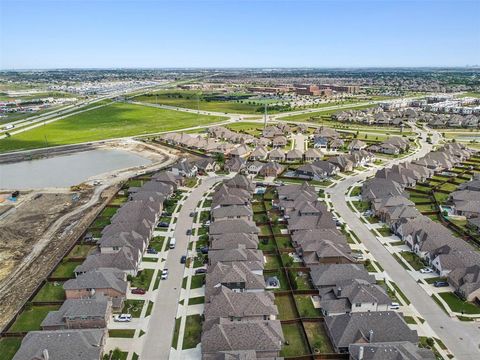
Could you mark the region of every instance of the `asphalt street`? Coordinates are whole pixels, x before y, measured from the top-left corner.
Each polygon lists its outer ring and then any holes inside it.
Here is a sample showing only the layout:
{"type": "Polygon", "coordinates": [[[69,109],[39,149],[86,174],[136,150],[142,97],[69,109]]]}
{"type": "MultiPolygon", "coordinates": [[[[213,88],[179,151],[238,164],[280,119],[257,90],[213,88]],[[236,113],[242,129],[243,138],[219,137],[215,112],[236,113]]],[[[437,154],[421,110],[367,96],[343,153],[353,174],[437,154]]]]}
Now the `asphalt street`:
{"type": "Polygon", "coordinates": [[[168,359],[172,343],[176,314],[181,291],[184,272],[184,264],[179,263],[181,256],[187,254],[189,238],[186,234],[187,230],[192,228],[194,218],[188,215],[194,211],[197,205],[206,191],[222,178],[217,176],[203,179],[201,184],[193,190],[186,200],[179,212],[174,235],[176,242],[176,248],[168,251],[168,255],[165,266],[169,271],[169,275],[168,280],[161,281],[145,337],[141,359],[147,360],[162,359],[168,359]]]}

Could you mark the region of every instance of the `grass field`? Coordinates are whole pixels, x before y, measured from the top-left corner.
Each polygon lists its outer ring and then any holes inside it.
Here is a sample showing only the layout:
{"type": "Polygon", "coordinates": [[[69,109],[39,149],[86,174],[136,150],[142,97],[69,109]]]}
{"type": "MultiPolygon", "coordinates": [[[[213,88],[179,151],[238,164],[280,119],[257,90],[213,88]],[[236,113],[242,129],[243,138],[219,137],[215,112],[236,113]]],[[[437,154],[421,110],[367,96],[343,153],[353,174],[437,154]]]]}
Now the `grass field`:
{"type": "Polygon", "coordinates": [[[17,351],[20,347],[22,338],[1,338],[0,341],[0,353],[2,354],[2,358],[6,360],[11,360],[17,351]]]}
{"type": "Polygon", "coordinates": [[[18,316],[16,320],[10,328],[8,332],[25,332],[37,330],[40,330],[40,325],[50,311],[56,311],[61,307],[58,305],[49,305],[47,306],[32,306],[26,309],[18,316]]]}
{"type": "Polygon", "coordinates": [[[65,299],[65,292],[63,288],[63,283],[58,283],[56,284],[52,282],[46,282],[34,298],[33,301],[38,302],[61,301],[65,299]]]}
{"type": "Polygon", "coordinates": [[[185,331],[184,336],[183,345],[183,349],[195,348],[201,339],[202,321],[201,315],[195,314],[197,315],[190,315],[186,317],[185,331]]]}
{"type": "MultiPolygon", "coordinates": [[[[281,118],[282,120],[289,121],[306,121],[313,117],[325,116],[329,116],[337,112],[349,110],[353,109],[358,110],[364,109],[377,106],[373,104],[365,104],[359,103],[359,104],[346,107],[333,110],[321,110],[313,112],[302,114],[286,116],[281,118]]],[[[342,123],[338,124],[346,125],[342,123]]]]}
{"type": "Polygon", "coordinates": [[[300,324],[294,324],[282,324],[282,327],[285,339],[285,343],[279,355],[286,357],[293,356],[299,356],[304,355],[309,353],[308,345],[303,333],[302,329],[300,324]]]}
{"type": "Polygon", "coordinates": [[[193,114],[130,104],[116,103],[111,105],[72,116],[4,139],[0,140],[0,152],[71,144],[113,138],[145,134],[179,129],[201,125],[207,125],[225,118],[193,114]]]}

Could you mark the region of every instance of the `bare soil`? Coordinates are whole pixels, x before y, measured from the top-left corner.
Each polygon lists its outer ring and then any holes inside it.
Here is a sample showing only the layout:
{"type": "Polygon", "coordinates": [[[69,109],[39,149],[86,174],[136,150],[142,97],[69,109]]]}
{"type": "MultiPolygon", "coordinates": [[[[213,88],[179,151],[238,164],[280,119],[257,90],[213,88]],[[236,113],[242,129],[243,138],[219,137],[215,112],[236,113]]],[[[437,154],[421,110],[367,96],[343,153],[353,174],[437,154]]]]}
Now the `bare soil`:
{"type": "Polygon", "coordinates": [[[107,188],[101,195],[100,200],[91,206],[65,219],[57,229],[53,225],[56,221],[91,199],[93,193],[93,189],[86,189],[79,192],[80,198],[73,202],[72,193],[53,193],[29,194],[29,199],[25,199],[16,209],[0,220],[0,259],[0,306],[0,328],[3,332],[3,329],[33,293],[38,286],[46,279],[56,265],[79,238],[98,214],[119,189],[118,185],[107,188]],[[51,230],[52,226],[54,230],[36,257],[31,255],[39,244],[39,239],[51,230]]]}

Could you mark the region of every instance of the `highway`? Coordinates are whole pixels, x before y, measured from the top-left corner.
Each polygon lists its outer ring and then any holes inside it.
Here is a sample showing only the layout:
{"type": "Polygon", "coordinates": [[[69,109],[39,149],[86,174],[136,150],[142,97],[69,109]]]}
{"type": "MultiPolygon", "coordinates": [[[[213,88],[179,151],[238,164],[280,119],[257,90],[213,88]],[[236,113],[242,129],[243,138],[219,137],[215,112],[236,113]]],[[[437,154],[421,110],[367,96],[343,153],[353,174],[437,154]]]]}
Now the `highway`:
{"type": "MultiPolygon", "coordinates": [[[[390,278],[395,282],[410,301],[412,305],[458,360],[480,360],[480,326],[472,322],[463,322],[449,317],[393,257],[359,218],[354,211],[349,208],[346,201],[345,194],[349,188],[355,184],[365,181],[367,177],[374,175],[377,169],[373,169],[345,179],[326,191],[330,196],[333,207],[343,219],[346,219],[349,226],[383,268],[390,278]]],[[[386,167],[423,156],[432,150],[432,146],[422,138],[420,142],[420,149],[415,153],[400,160],[396,159],[388,161],[386,167]]],[[[435,145],[441,138],[437,132],[432,131],[432,141],[435,145]]],[[[416,132],[421,132],[417,127],[416,132]]]]}

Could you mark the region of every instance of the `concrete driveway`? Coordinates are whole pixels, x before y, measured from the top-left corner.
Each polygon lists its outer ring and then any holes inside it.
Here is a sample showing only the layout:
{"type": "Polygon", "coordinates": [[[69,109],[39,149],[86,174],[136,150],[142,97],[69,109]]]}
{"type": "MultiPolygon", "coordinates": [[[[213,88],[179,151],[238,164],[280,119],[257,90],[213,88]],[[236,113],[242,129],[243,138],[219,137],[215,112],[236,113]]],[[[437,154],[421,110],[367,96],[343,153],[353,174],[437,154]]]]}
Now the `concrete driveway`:
{"type": "Polygon", "coordinates": [[[167,359],[170,353],[174,330],[178,304],[182,287],[182,282],[184,274],[184,264],[180,264],[180,256],[187,254],[189,238],[186,234],[187,230],[192,228],[194,219],[188,215],[194,211],[198,203],[206,191],[222,178],[216,176],[203,179],[201,184],[191,192],[180,210],[174,234],[176,241],[176,248],[170,250],[166,262],[165,268],[169,268],[169,275],[168,280],[161,281],[146,333],[140,358],[144,360],[167,359]]]}

